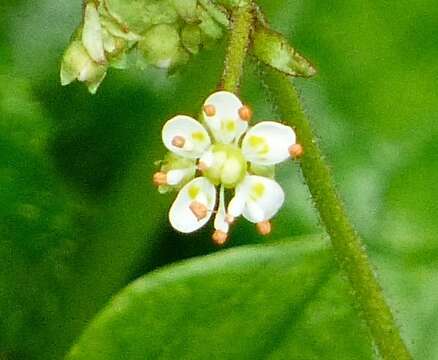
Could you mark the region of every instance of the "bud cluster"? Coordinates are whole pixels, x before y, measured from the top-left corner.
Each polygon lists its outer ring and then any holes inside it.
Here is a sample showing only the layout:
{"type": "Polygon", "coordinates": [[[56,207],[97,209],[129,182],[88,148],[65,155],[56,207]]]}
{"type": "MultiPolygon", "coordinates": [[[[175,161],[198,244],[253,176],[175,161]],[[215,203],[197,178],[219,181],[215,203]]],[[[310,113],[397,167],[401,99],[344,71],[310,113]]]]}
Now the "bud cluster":
{"type": "Polygon", "coordinates": [[[109,67],[120,68],[125,68],[132,62],[127,60],[127,54],[133,54],[135,59],[134,64],[144,67],[150,65],[160,68],[172,70],[188,61],[191,55],[196,54],[201,48],[212,44],[223,35],[223,28],[228,25],[228,19],[225,14],[216,7],[203,0],[141,0],[137,1],[115,0],[89,0],[84,4],[83,20],[74,34],[70,43],[64,54],[61,67],[61,84],[65,85],[77,80],[85,83],[91,93],[95,93],[104,78],[109,67]]]}

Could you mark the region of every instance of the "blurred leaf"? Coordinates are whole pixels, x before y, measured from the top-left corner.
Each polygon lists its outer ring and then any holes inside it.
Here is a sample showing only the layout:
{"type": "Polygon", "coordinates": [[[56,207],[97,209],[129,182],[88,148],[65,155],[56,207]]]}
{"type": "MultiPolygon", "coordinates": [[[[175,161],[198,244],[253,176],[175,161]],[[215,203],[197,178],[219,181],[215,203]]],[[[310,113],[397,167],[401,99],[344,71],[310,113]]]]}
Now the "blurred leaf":
{"type": "Polygon", "coordinates": [[[296,76],[309,77],[313,76],[316,72],[315,68],[302,56],[292,47],[284,36],[269,29],[261,25],[258,25],[254,32],[253,43],[253,52],[258,59],[278,70],[292,76],[296,76]]]}
{"type": "MultiPolygon", "coordinates": [[[[160,156],[161,150],[153,139],[145,141],[125,166],[123,174],[112,184],[111,191],[98,199],[92,197],[85,200],[66,186],[54,166],[48,151],[48,140],[54,136],[49,119],[36,99],[28,82],[1,75],[1,82],[8,85],[0,88],[0,111],[2,115],[0,138],[0,202],[7,205],[0,208],[0,255],[3,265],[0,272],[0,350],[12,358],[59,359],[86,323],[114,292],[127,283],[142,261],[147,261],[157,240],[155,231],[160,226],[166,201],[158,201],[159,195],[151,185],[147,175],[153,172],[153,161],[148,160],[150,156],[160,156]]],[[[160,122],[147,126],[142,120],[140,128],[159,132],[160,122]]],[[[78,137],[78,132],[70,128],[69,136],[63,134],[64,140],[78,137]]],[[[66,156],[66,142],[61,142],[56,145],[66,156]]],[[[100,126],[97,136],[102,136],[103,132],[100,126]]],[[[81,157],[82,165],[88,159],[81,157]]],[[[81,143],[75,142],[75,150],[81,143]]],[[[137,145],[141,139],[132,142],[137,145]]],[[[94,142],[95,150],[99,144],[94,142]]]]}
{"type": "Polygon", "coordinates": [[[273,359],[373,359],[371,344],[366,331],[353,307],[349,286],[339,274],[331,252],[326,243],[317,238],[299,242],[295,241],[255,247],[242,247],[172,266],[139,279],[119,294],[92,323],[67,358],[71,360],[120,359],[203,359],[207,358],[228,359],[268,358],[273,359]]]}
{"type": "Polygon", "coordinates": [[[27,81],[0,75],[0,81],[3,85],[0,89],[0,112],[2,116],[0,124],[0,203],[4,204],[0,209],[0,256],[3,265],[0,271],[0,346],[2,350],[21,351],[25,354],[35,352],[40,348],[47,346],[53,333],[55,322],[63,317],[63,296],[66,286],[75,279],[75,274],[69,260],[77,254],[83,242],[77,235],[78,227],[88,222],[93,210],[66,189],[47,156],[47,141],[50,135],[49,126],[39,103],[35,101],[27,81]]]}
{"type": "Polygon", "coordinates": [[[399,318],[407,339],[413,339],[411,347],[415,356],[420,359],[438,359],[438,307],[435,300],[438,289],[438,245],[437,240],[438,226],[436,215],[438,211],[438,203],[437,199],[438,189],[438,171],[437,164],[438,148],[436,140],[437,132],[431,131],[426,141],[420,146],[410,147],[405,156],[403,163],[399,163],[389,178],[380,216],[381,220],[375,232],[380,241],[373,244],[373,249],[379,262],[382,273],[382,280],[388,290],[388,294],[393,301],[399,311],[399,318]]]}

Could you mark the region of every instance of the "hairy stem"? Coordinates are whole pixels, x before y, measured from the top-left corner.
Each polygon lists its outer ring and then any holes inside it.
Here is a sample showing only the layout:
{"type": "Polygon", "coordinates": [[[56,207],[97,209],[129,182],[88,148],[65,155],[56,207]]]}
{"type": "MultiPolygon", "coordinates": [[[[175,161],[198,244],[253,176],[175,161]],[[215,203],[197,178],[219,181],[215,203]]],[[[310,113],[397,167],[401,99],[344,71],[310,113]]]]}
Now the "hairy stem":
{"type": "Polygon", "coordinates": [[[342,269],[346,272],[349,279],[362,313],[371,331],[372,336],[382,358],[402,360],[412,359],[402,339],[390,309],[386,302],[381,288],[377,280],[362,241],[349,220],[341,200],[337,193],[330,171],[319,148],[310,123],[301,107],[299,97],[295,88],[286,76],[266,66],[263,70],[263,78],[274,99],[277,109],[283,120],[288,122],[295,128],[298,140],[304,148],[304,154],[301,160],[302,171],[321,219],[331,239],[334,251],[342,269]]]}
{"type": "Polygon", "coordinates": [[[232,19],[232,26],[225,61],[225,66],[222,81],[222,87],[224,90],[236,93],[239,88],[239,82],[243,71],[243,67],[248,47],[249,47],[250,35],[253,24],[254,18],[252,5],[247,5],[236,8],[233,12],[232,19]]]}

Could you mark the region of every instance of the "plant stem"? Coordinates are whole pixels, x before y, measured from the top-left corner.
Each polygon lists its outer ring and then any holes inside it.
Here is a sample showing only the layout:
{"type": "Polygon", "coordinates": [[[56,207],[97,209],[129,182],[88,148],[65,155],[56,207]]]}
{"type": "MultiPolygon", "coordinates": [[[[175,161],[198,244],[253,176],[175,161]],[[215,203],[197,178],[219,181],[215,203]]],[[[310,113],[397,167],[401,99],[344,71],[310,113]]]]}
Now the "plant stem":
{"type": "Polygon", "coordinates": [[[248,4],[237,8],[233,11],[232,18],[232,27],[230,31],[230,35],[229,42],[226,54],[224,71],[222,79],[222,88],[227,91],[234,92],[234,93],[238,92],[240,79],[243,72],[243,67],[248,47],[249,47],[250,35],[253,24],[254,18],[252,5],[248,4]]]}
{"type": "Polygon", "coordinates": [[[295,128],[298,140],[304,148],[304,154],[301,160],[301,166],[304,177],[312,195],[315,206],[327,231],[330,236],[335,254],[342,269],[346,272],[359,304],[361,312],[371,330],[371,334],[382,358],[387,359],[407,360],[412,358],[402,339],[390,309],[386,302],[381,288],[377,280],[362,241],[349,220],[341,200],[337,193],[330,171],[319,148],[311,126],[301,106],[297,91],[286,76],[273,69],[264,67],[263,74],[265,82],[274,99],[277,109],[283,120],[288,122],[295,128]]]}

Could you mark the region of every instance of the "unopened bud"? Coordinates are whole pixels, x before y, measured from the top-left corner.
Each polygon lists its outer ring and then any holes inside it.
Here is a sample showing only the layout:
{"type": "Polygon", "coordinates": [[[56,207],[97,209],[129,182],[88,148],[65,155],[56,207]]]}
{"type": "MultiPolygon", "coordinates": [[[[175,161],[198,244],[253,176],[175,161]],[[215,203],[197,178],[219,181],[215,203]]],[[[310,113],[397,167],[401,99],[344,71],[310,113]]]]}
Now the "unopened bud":
{"type": "Polygon", "coordinates": [[[191,23],[185,25],[181,31],[181,40],[183,45],[186,50],[193,54],[198,53],[200,46],[202,40],[201,33],[199,26],[195,23],[191,23]]]}
{"type": "Polygon", "coordinates": [[[289,147],[289,152],[290,156],[294,159],[296,159],[302,156],[304,152],[303,147],[299,144],[294,144],[289,147]]]}
{"type": "Polygon", "coordinates": [[[272,227],[270,222],[268,221],[263,221],[256,224],[256,226],[257,230],[260,234],[264,236],[270,234],[272,227]]]}
{"type": "Polygon", "coordinates": [[[101,64],[105,64],[106,60],[104,51],[103,36],[98,11],[94,2],[88,2],[85,7],[84,20],[82,35],[82,42],[87,51],[90,56],[96,63],[101,64]]]}
{"type": "Polygon", "coordinates": [[[144,34],[143,39],[139,41],[138,48],[143,56],[147,63],[152,64],[160,68],[170,68],[175,64],[180,62],[179,58],[183,55],[180,50],[180,38],[176,27],[169,24],[160,24],[152,27],[144,34]]]}
{"type": "Polygon", "coordinates": [[[168,184],[167,183],[167,177],[166,173],[162,172],[158,172],[153,175],[153,181],[156,186],[160,186],[168,184]]]}
{"type": "Polygon", "coordinates": [[[246,121],[250,121],[250,120],[252,116],[252,111],[248,106],[244,105],[239,110],[239,115],[242,120],[246,121]]]}
{"type": "Polygon", "coordinates": [[[199,221],[203,219],[207,216],[208,211],[207,207],[203,204],[197,201],[193,201],[190,205],[190,209],[199,221]]]}
{"type": "Polygon", "coordinates": [[[106,74],[107,65],[96,64],[92,59],[83,45],[80,40],[73,40],[65,52],[62,60],[60,76],[61,76],[61,84],[66,85],[77,79],[78,80],[86,83],[91,93],[95,93],[98,87],[106,74]]]}
{"type": "Polygon", "coordinates": [[[215,231],[212,236],[213,243],[216,245],[221,246],[225,244],[228,238],[228,234],[220,230],[215,230],[215,231]]]}

